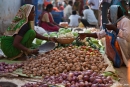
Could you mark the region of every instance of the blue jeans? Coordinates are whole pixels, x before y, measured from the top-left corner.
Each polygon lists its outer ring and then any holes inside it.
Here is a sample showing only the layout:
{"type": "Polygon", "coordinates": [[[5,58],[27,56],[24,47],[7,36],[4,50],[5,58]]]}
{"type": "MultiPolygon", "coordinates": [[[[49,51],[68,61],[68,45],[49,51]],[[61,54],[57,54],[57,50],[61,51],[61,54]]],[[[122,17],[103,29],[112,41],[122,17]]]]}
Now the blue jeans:
{"type": "MultiPolygon", "coordinates": [[[[107,17],[109,6],[110,8],[110,3],[104,2],[102,4],[102,26],[104,22],[105,23],[108,23],[108,17],[107,17]]],[[[103,30],[105,28],[103,25],[103,30]]]]}

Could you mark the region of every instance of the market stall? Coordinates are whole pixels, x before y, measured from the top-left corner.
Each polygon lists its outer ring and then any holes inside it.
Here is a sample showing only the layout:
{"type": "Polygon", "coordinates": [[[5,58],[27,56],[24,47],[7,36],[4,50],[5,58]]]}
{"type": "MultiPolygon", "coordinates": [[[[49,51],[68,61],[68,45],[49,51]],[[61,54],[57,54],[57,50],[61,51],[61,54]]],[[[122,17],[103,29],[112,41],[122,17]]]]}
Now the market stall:
{"type": "MultiPolygon", "coordinates": [[[[44,33],[44,36],[56,37],[59,44],[55,44],[56,46],[54,49],[48,52],[40,52],[40,54],[36,56],[33,56],[25,61],[15,61],[5,60],[0,60],[0,76],[3,78],[0,80],[10,82],[9,77],[14,77],[14,83],[17,84],[17,82],[15,82],[15,78],[19,79],[21,83],[19,87],[68,87],[110,87],[119,81],[119,77],[116,73],[115,69],[114,69],[112,64],[104,53],[104,47],[101,41],[93,38],[86,38],[82,41],[78,40],[78,33],[90,32],[94,32],[98,31],[97,29],[93,28],[87,28],[89,29],[81,28],[62,28],[58,31],[60,32],[44,33]]],[[[36,47],[46,43],[45,41],[41,41],[37,39],[36,38],[35,44],[37,44],[37,46],[36,47]]]]}

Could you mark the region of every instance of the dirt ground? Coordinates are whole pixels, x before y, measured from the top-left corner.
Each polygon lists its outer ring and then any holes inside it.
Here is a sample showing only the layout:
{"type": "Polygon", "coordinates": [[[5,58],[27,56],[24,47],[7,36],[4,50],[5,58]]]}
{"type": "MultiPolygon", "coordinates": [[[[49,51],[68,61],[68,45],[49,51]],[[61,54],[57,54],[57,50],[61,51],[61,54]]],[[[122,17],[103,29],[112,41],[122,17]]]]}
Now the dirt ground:
{"type": "Polygon", "coordinates": [[[128,86],[127,75],[127,67],[125,66],[120,67],[122,68],[115,68],[117,72],[120,77],[121,78],[120,83],[123,84],[123,87],[129,87],[130,87],[130,86],[128,86]]]}

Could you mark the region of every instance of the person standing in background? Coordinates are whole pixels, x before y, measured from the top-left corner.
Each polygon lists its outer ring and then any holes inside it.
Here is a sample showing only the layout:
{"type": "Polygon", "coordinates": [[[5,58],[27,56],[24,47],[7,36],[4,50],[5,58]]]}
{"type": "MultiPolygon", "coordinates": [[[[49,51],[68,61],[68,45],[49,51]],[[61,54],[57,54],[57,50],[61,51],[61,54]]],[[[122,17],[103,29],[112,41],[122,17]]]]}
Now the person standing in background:
{"type": "Polygon", "coordinates": [[[79,0],[75,0],[73,7],[73,11],[74,10],[78,12],[78,14],[80,14],[80,10],[81,2],[79,0]]]}
{"type": "MultiPolygon", "coordinates": [[[[100,5],[99,0],[88,0],[88,4],[92,7],[91,8],[94,12],[95,16],[98,21],[98,23],[99,23],[100,23],[99,18],[99,9],[100,5]]],[[[97,24],[99,25],[100,25],[100,24],[97,24]]]]}
{"type": "Polygon", "coordinates": [[[65,7],[63,13],[64,11],[64,15],[65,21],[69,22],[68,21],[68,19],[72,13],[72,8],[73,2],[71,1],[69,1],[68,5],[65,7]]]}
{"type": "Polygon", "coordinates": [[[83,0],[80,0],[81,3],[79,11],[79,15],[82,16],[83,16],[83,12],[84,2],[83,0]]]}
{"type": "MultiPolygon", "coordinates": [[[[111,1],[112,0],[102,0],[101,4],[102,6],[102,24],[105,23],[109,23],[107,16],[109,7],[110,7],[111,1]]],[[[103,29],[106,27],[102,25],[103,29]]]]}

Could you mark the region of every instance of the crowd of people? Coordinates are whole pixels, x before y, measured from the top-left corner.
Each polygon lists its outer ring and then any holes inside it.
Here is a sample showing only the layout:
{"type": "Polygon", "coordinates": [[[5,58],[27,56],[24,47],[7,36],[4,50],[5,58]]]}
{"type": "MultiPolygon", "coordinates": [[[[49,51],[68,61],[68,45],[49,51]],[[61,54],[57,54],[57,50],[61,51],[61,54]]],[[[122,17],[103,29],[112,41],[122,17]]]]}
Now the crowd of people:
{"type": "MultiPolygon", "coordinates": [[[[63,10],[64,14],[65,21],[67,21],[68,22],[70,27],[77,27],[81,21],[85,27],[90,26],[96,26],[94,27],[102,26],[100,31],[95,33],[85,33],[79,34],[79,39],[83,39],[86,37],[92,37],[100,39],[104,37],[106,38],[106,53],[109,59],[111,59],[116,67],[120,67],[123,64],[128,65],[128,61],[130,57],[129,53],[130,51],[130,22],[128,12],[128,8],[127,10],[124,4],[124,1],[116,2],[109,0],[102,0],[101,2],[97,3],[98,0],[88,0],[87,5],[83,6],[79,0],[76,0],[74,4],[71,0],[67,3],[65,7],[60,4],[59,6],[60,6],[59,10],[63,10]],[[100,6],[102,9],[101,16],[100,13],[99,14],[100,6]],[[103,22],[99,23],[101,18],[99,17],[102,16],[102,21],[103,22]]],[[[27,4],[21,7],[18,12],[16,16],[4,34],[4,35],[1,40],[1,48],[4,53],[8,58],[12,58],[14,59],[20,57],[23,53],[28,54],[37,54],[39,50],[35,49],[29,49],[35,37],[36,38],[43,40],[47,40],[56,42],[56,40],[54,37],[48,38],[50,37],[45,37],[35,32],[34,27],[34,17],[35,15],[34,10],[35,10],[33,5],[27,4]]],[[[44,10],[39,18],[39,26],[46,30],[46,31],[51,32],[58,31],[61,26],[55,22],[51,13],[53,9],[53,5],[52,4],[48,4],[44,10]]]]}
{"type": "Polygon", "coordinates": [[[85,26],[86,27],[92,26],[93,28],[93,26],[98,28],[103,27],[103,28],[105,27],[101,24],[105,23],[109,23],[107,16],[108,14],[108,10],[111,5],[120,5],[121,9],[123,10],[123,14],[129,16],[128,12],[129,8],[129,4],[127,5],[126,6],[126,1],[124,0],[86,0],[86,3],[83,2],[83,0],[75,0],[75,2],[74,2],[71,0],[70,1],[66,2],[68,1],[64,1],[62,4],[61,2],[59,3],[54,7],[53,6],[53,11],[60,12],[58,11],[63,11],[63,20],[64,22],[68,22],[70,27],[70,25],[73,27],[77,27],[79,25],[80,22],[85,26]],[[73,11],[76,11],[76,15],[78,15],[76,19],[78,19],[76,22],[77,23],[79,24],[77,25],[76,23],[76,25],[71,25],[73,24],[75,23],[72,23],[73,20],[69,18],[72,15],[73,11]],[[80,21],[79,22],[79,19],[80,17],[80,21]],[[70,23],[71,20],[71,24],[70,23]]]}

